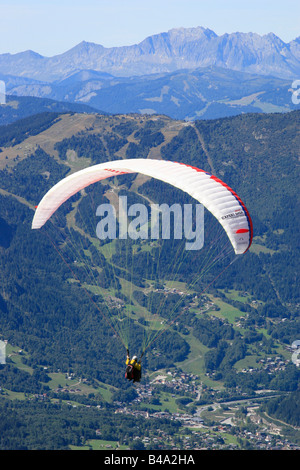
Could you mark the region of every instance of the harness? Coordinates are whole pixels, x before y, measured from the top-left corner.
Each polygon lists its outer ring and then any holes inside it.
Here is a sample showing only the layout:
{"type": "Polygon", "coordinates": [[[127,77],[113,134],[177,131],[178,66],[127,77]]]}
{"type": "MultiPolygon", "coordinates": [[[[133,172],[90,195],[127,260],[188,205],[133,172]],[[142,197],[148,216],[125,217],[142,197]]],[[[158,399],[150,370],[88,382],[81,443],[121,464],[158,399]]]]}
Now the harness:
{"type": "MultiPolygon", "coordinates": [[[[126,365],[125,378],[129,380],[140,380],[141,376],[141,370],[137,370],[134,366],[134,365],[130,363],[126,365]]],[[[144,353],[142,353],[138,362],[139,364],[141,361],[142,357],[144,353]]]]}

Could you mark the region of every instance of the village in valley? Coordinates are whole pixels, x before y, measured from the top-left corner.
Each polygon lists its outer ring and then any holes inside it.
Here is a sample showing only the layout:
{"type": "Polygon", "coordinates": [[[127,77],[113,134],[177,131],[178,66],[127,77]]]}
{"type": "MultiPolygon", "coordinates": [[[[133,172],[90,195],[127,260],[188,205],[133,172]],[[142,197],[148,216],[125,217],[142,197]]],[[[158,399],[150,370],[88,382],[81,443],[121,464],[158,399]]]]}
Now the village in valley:
{"type": "MultiPolygon", "coordinates": [[[[162,419],[180,422],[179,432],[172,436],[158,427],[154,435],[142,438],[142,448],[149,449],[208,449],[236,449],[243,448],[269,450],[300,449],[294,441],[289,439],[285,424],[272,419],[261,410],[262,401],[277,395],[272,390],[263,390],[250,397],[240,395],[237,399],[222,398],[222,392],[208,387],[201,383],[198,376],[175,369],[157,373],[153,379],[144,384],[140,383],[135,388],[135,398],[129,403],[126,399],[114,402],[114,413],[130,416],[145,420],[158,420],[162,419]]],[[[67,387],[56,391],[61,393],[70,392],[73,396],[80,393],[80,387],[76,389],[67,387]]],[[[282,366],[280,358],[274,360],[268,359],[266,367],[278,367],[282,366]]],[[[105,449],[116,449],[116,442],[105,443],[105,449]]],[[[138,434],[132,439],[140,441],[138,434]]],[[[101,440],[101,429],[97,435],[101,440]]]]}

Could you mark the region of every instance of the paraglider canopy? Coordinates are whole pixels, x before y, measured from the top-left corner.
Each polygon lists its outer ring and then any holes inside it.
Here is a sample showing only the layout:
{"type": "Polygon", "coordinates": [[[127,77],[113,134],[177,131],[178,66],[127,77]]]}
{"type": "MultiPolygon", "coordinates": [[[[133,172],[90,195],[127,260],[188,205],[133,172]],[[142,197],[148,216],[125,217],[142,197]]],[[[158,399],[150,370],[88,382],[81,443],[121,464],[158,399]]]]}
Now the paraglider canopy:
{"type": "Polygon", "coordinates": [[[89,167],[66,177],[49,190],[38,205],[32,223],[32,229],[38,229],[42,227],[56,210],[67,200],[82,189],[98,181],[115,176],[132,173],[141,173],[165,182],[187,193],[209,210],[223,227],[237,255],[245,253],[251,245],[253,234],[252,222],[246,206],[235,192],[225,183],[216,177],[202,170],[192,166],[176,162],[148,159],[129,159],[127,160],[119,160],[103,163],[89,167]]]}
{"type": "MultiPolygon", "coordinates": [[[[251,218],[245,205],[237,194],[223,181],[203,170],[186,164],[170,161],[147,159],[125,159],[98,164],[74,173],[61,180],[47,192],[37,207],[32,223],[32,229],[39,229],[45,226],[43,230],[71,272],[71,278],[66,277],[67,282],[76,282],[86,292],[116,336],[127,349],[132,343],[135,350],[142,343],[142,354],[169,328],[174,325],[185,310],[181,305],[191,293],[201,296],[231,265],[239,256],[247,251],[251,245],[253,233],[251,218]],[[145,196],[145,200],[162,200],[168,207],[174,195],[176,201],[189,200],[190,196],[208,211],[205,234],[205,244],[191,252],[187,250],[179,237],[175,236],[175,216],[174,212],[174,233],[166,239],[163,235],[144,238],[141,234],[145,227],[152,227],[152,216],[138,226],[139,238],[118,236],[109,232],[108,240],[100,237],[97,228],[105,226],[105,218],[99,203],[111,199],[115,204],[115,194],[119,193],[119,202],[123,197],[121,193],[126,185],[115,188],[116,182],[112,183],[113,192],[107,191],[107,186],[97,182],[120,175],[120,183],[123,175],[139,173],[165,183],[153,196],[145,196]],[[177,282],[182,287],[170,298],[168,292],[177,282]],[[64,205],[73,195],[79,195],[73,203],[64,205]],[[120,298],[125,302],[121,306],[120,298]]],[[[203,232],[203,224],[196,224],[196,230],[191,224],[192,234],[203,232]]],[[[123,234],[119,208],[119,235],[123,234]]],[[[184,235],[188,238],[184,223],[184,235]]],[[[130,187],[131,197],[134,191],[130,187]]]]}

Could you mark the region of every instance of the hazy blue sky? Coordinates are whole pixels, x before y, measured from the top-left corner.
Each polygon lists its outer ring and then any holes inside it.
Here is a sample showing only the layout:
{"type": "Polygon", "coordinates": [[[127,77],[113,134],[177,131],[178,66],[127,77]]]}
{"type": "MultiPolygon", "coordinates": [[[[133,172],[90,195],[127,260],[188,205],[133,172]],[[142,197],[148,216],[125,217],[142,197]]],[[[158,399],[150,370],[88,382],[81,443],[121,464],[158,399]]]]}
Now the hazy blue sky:
{"type": "Polygon", "coordinates": [[[142,41],[145,37],[174,28],[203,26],[211,29],[219,35],[237,31],[264,34],[272,31],[287,43],[300,35],[300,0],[131,0],[0,0],[0,53],[8,52],[13,53],[31,49],[43,55],[50,56],[64,52],[83,40],[97,43],[107,47],[129,45],[142,41]]]}

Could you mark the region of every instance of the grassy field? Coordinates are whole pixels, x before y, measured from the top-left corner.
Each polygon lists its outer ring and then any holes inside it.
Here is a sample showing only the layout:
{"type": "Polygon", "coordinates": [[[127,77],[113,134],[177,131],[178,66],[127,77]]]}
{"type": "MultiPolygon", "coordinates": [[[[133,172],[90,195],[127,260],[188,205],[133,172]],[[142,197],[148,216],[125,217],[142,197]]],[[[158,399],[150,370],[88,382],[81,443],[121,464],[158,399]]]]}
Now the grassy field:
{"type": "Polygon", "coordinates": [[[244,294],[238,291],[231,289],[225,291],[224,289],[220,289],[221,292],[229,299],[234,301],[238,301],[243,303],[247,303],[251,301],[252,300],[250,295],[248,294],[244,294]]]}
{"type": "Polygon", "coordinates": [[[247,315],[245,314],[247,313],[242,312],[237,308],[229,304],[224,301],[217,298],[210,294],[208,294],[208,296],[214,304],[218,306],[220,310],[214,310],[212,307],[208,313],[217,317],[223,318],[229,321],[229,323],[234,324],[239,317],[247,315]]]}
{"type": "Polygon", "coordinates": [[[12,345],[8,343],[6,347],[6,354],[7,360],[13,362],[19,369],[29,373],[31,376],[33,373],[33,369],[29,366],[23,363],[22,359],[24,356],[24,358],[28,357],[28,354],[23,350],[22,350],[17,346],[12,346],[12,345]]]}
{"type": "Polygon", "coordinates": [[[264,236],[260,237],[261,236],[254,237],[252,244],[250,248],[250,252],[252,252],[256,254],[263,253],[275,254],[275,250],[269,249],[269,248],[265,246],[266,236],[265,234],[264,236]]]}
{"type": "Polygon", "coordinates": [[[128,450],[128,446],[123,445],[119,445],[119,443],[115,441],[110,441],[98,439],[90,439],[85,446],[70,446],[71,451],[72,450],[124,450],[128,450]]]}

